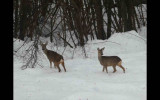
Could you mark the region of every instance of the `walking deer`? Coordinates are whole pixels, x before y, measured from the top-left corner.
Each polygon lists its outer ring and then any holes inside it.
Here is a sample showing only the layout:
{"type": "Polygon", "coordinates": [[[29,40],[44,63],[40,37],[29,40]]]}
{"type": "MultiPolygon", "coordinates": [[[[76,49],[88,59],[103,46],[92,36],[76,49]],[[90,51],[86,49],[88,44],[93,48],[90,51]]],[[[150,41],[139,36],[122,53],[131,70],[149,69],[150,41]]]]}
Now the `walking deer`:
{"type": "Polygon", "coordinates": [[[102,57],[104,48],[101,49],[97,48],[98,52],[98,58],[100,63],[103,67],[103,71],[102,69],[103,73],[106,68],[106,72],[108,73],[107,67],[110,66],[112,66],[114,71],[113,72],[114,74],[117,70],[116,69],[116,66],[118,66],[123,69],[124,74],[125,73],[125,69],[122,65],[122,61],[121,58],[120,58],[117,56],[103,56],[102,57]]]}
{"type": "Polygon", "coordinates": [[[57,67],[60,73],[61,70],[59,66],[60,63],[63,67],[65,72],[66,72],[66,68],[65,68],[63,56],[59,54],[58,53],[47,49],[46,47],[48,43],[48,40],[44,45],[40,40],[40,44],[41,46],[43,51],[47,57],[50,63],[50,68],[52,68],[52,61],[54,64],[55,69],[57,67]]]}

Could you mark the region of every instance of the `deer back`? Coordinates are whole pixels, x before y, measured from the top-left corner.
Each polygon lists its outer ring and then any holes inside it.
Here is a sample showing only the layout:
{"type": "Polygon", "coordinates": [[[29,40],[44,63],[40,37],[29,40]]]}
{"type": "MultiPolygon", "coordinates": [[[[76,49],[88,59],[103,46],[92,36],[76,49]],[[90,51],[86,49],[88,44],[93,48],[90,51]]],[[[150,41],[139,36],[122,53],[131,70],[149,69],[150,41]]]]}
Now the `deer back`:
{"type": "Polygon", "coordinates": [[[55,62],[59,62],[62,58],[63,60],[63,56],[59,54],[56,52],[49,50],[47,50],[46,54],[49,60],[55,62]]]}
{"type": "Polygon", "coordinates": [[[102,56],[98,58],[100,59],[99,60],[101,64],[101,65],[108,66],[114,66],[118,64],[121,60],[118,56],[102,56]]]}

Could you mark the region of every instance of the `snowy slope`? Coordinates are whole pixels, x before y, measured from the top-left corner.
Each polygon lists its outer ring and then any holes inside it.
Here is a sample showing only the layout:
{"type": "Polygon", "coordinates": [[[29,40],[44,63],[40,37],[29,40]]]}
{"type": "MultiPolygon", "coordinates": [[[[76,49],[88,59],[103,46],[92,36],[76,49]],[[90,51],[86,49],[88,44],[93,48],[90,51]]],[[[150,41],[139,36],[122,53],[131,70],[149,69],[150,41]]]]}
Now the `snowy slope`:
{"type": "MultiPolygon", "coordinates": [[[[102,41],[103,40],[98,40],[90,41],[85,45],[85,49],[87,54],[87,58],[84,58],[84,53],[82,53],[82,48],[78,47],[75,51],[68,47],[66,49],[63,55],[65,60],[65,65],[68,72],[64,72],[63,68],[64,67],[60,66],[62,72],[59,73],[57,69],[49,67],[49,62],[47,58],[41,50],[40,50],[38,62],[43,66],[43,68],[37,65],[35,68],[29,68],[22,70],[19,68],[24,64],[23,60],[16,56],[14,56],[14,100],[146,100],[146,40],[140,35],[134,31],[123,33],[116,33],[112,35],[110,39],[102,41]],[[102,72],[102,67],[98,61],[97,52],[98,47],[100,48],[105,47],[104,54],[105,56],[115,55],[119,56],[123,61],[122,65],[126,68],[126,73],[123,73],[122,69],[117,66],[117,72],[112,74],[113,68],[111,67],[108,68],[109,73],[102,72]],[[73,57],[73,50],[75,55],[73,57]]],[[[64,47],[58,47],[58,51],[50,42],[47,47],[49,49],[54,50],[61,54],[63,53],[64,47]]],[[[14,47],[15,51],[20,45],[21,47],[22,42],[17,41],[14,43],[14,47]]],[[[22,48],[23,49],[27,48],[31,43],[22,48]]],[[[24,52],[20,51],[16,54],[18,55],[24,52]]],[[[42,48],[39,46],[40,49],[42,48]]]]}

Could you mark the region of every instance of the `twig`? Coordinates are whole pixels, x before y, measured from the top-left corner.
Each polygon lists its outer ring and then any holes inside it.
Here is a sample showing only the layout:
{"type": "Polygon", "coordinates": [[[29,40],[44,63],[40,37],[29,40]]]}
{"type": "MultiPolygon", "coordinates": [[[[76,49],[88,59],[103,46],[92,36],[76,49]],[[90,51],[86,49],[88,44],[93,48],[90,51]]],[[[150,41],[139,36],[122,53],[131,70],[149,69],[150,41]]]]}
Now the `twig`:
{"type": "Polygon", "coordinates": [[[109,42],[114,43],[120,45],[120,44],[115,42],[109,41],[105,41],[103,42],[93,43],[91,44],[96,44],[100,43],[109,42]]]}
{"type": "Polygon", "coordinates": [[[24,65],[20,68],[23,70],[27,68],[27,65],[24,65]]]}
{"type": "Polygon", "coordinates": [[[43,68],[45,66],[40,65],[37,61],[36,64],[37,64],[43,68]]]}
{"type": "Polygon", "coordinates": [[[74,48],[72,55],[72,59],[73,59],[75,50],[77,48],[74,48]]]}
{"type": "Polygon", "coordinates": [[[20,47],[15,51],[13,52],[16,52],[20,50],[20,48],[23,47],[28,39],[28,37],[25,42],[24,41],[23,45],[20,46],[22,47],[20,47]]]}
{"type": "Polygon", "coordinates": [[[146,43],[146,40],[141,37],[135,35],[130,33],[126,33],[129,34],[133,35],[145,41],[146,43]]]}
{"type": "Polygon", "coordinates": [[[63,51],[62,54],[63,56],[64,51],[65,51],[67,46],[66,46],[63,51]]]}
{"type": "Polygon", "coordinates": [[[65,43],[66,43],[72,48],[74,47],[70,45],[66,40],[66,39],[63,38],[63,36],[62,38],[58,32],[58,36],[62,39],[63,39],[65,43]]]}

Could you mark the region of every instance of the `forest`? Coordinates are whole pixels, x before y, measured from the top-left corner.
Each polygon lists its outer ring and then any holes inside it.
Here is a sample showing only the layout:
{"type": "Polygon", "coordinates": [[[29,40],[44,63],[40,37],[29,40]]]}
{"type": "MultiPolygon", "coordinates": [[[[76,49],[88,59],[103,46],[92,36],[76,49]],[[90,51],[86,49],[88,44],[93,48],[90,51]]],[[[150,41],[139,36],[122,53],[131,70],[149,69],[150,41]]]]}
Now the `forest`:
{"type": "Polygon", "coordinates": [[[65,46],[67,42],[66,37],[68,31],[74,45],[73,46],[69,45],[72,47],[80,46],[84,46],[88,39],[89,38],[92,40],[96,39],[100,39],[104,40],[109,38],[114,32],[124,32],[128,31],[133,30],[137,31],[137,29],[143,27],[141,26],[146,26],[147,22],[146,21],[147,19],[144,13],[146,13],[148,9],[143,10],[143,4],[147,4],[146,0],[13,0],[13,37],[24,41],[25,37],[30,38],[32,41],[36,36],[50,37],[50,42],[55,42],[57,37],[55,36],[59,36],[59,37],[64,40],[64,46],[65,46]],[[73,34],[77,38],[73,39],[73,34]],[[75,43],[76,40],[79,43],[75,43]],[[106,18],[103,16],[107,16],[106,18]],[[89,35],[90,37],[87,36],[89,35]]]}
{"type": "MultiPolygon", "coordinates": [[[[85,53],[84,46],[88,40],[93,40],[97,39],[100,40],[104,40],[109,39],[112,34],[116,32],[125,32],[133,30],[137,31],[139,29],[147,25],[147,15],[146,17],[147,9],[143,5],[147,3],[146,0],[13,0],[13,38],[22,40],[23,41],[27,41],[29,40],[34,41],[33,48],[28,48],[28,51],[32,51],[33,55],[37,56],[38,45],[39,43],[39,38],[41,37],[45,38],[49,37],[50,42],[55,44],[55,47],[61,43],[59,41],[63,42],[63,47],[69,46],[71,48],[75,48],[80,45],[85,53]]],[[[19,50],[15,50],[14,53],[15,53],[19,50]]]]}

